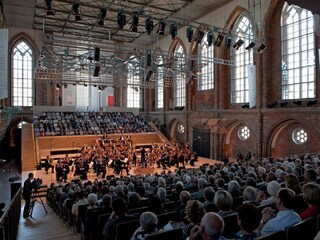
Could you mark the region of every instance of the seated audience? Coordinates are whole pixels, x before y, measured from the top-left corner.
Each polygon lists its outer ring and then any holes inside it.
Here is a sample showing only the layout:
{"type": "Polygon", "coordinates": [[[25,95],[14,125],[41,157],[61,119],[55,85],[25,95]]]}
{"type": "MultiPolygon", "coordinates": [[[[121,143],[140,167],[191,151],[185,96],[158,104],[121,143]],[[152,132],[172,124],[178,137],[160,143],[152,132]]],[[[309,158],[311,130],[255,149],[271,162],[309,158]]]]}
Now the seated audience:
{"type": "Polygon", "coordinates": [[[287,176],[286,174],[285,181],[285,187],[293,190],[297,195],[301,193],[301,188],[300,183],[296,175],[292,174],[288,174],[287,176]]]}
{"type": "Polygon", "coordinates": [[[158,219],[156,215],[152,212],[147,211],[147,212],[142,213],[140,217],[140,226],[134,233],[131,239],[132,240],[144,240],[147,235],[153,234],[158,232],[157,226],[158,222],[158,219]]]}
{"type": "Polygon", "coordinates": [[[308,205],[308,210],[307,208],[304,212],[300,213],[300,216],[302,220],[308,219],[308,218],[316,216],[319,214],[320,214],[320,187],[318,184],[314,183],[308,183],[303,186],[303,196],[304,200],[308,205]]]}
{"type": "Polygon", "coordinates": [[[191,200],[187,203],[186,210],[186,221],[185,231],[187,236],[189,236],[190,232],[191,229],[196,225],[200,223],[202,218],[206,212],[204,207],[202,203],[200,201],[196,200],[191,200]]]}
{"type": "Polygon", "coordinates": [[[166,212],[162,202],[160,198],[156,196],[155,197],[154,195],[149,197],[149,205],[148,203],[149,211],[150,211],[156,214],[157,215],[161,214],[166,212]]]}
{"type": "Polygon", "coordinates": [[[279,183],[275,181],[272,181],[267,184],[267,192],[269,195],[268,199],[267,197],[266,199],[266,195],[263,191],[259,192],[257,199],[257,202],[260,203],[261,206],[265,206],[267,205],[274,204],[276,201],[276,197],[277,193],[281,187],[279,183]]]}
{"type": "Polygon", "coordinates": [[[214,203],[217,207],[219,211],[216,213],[222,217],[226,216],[230,214],[234,213],[234,211],[232,211],[233,199],[230,193],[224,190],[220,190],[215,193],[214,202],[214,203]]]}
{"type": "Polygon", "coordinates": [[[254,187],[248,186],[244,189],[243,194],[243,202],[244,200],[243,204],[251,204],[258,205],[258,203],[256,201],[257,195],[257,191],[254,187]]]}

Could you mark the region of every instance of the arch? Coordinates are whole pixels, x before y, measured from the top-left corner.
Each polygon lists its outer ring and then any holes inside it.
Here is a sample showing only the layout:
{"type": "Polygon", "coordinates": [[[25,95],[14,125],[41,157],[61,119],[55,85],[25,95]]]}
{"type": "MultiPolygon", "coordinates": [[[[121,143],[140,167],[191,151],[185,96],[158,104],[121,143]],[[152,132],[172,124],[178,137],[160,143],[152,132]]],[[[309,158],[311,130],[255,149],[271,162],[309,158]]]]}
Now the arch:
{"type": "Polygon", "coordinates": [[[7,126],[7,130],[9,134],[9,139],[10,143],[9,143],[11,147],[14,147],[15,145],[15,131],[18,127],[19,123],[23,122],[32,123],[33,123],[33,121],[32,116],[16,116],[11,119],[11,120],[8,127],[7,126]]]}
{"type": "MultiPolygon", "coordinates": [[[[265,150],[266,156],[272,156],[275,154],[273,150],[277,149],[277,144],[280,140],[285,141],[286,141],[288,147],[288,145],[296,146],[294,145],[296,144],[292,143],[291,142],[291,138],[289,142],[285,139],[281,140],[281,135],[287,130],[290,128],[296,128],[296,126],[299,126],[305,129],[309,130],[310,137],[316,138],[320,139],[320,131],[314,128],[311,129],[309,124],[306,121],[292,117],[288,117],[280,120],[273,124],[270,128],[266,135],[266,143],[263,145],[267,148],[265,150]]],[[[307,148],[306,148],[304,152],[309,152],[307,148]]]]}

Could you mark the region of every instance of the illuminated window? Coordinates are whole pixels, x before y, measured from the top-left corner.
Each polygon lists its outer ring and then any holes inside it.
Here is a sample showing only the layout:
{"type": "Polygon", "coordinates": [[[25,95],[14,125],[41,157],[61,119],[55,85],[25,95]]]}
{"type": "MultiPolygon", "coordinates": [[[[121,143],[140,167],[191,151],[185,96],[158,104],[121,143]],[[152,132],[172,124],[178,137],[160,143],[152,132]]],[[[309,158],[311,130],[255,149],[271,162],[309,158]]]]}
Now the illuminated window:
{"type": "Polygon", "coordinates": [[[214,55],[214,49],[213,45],[209,47],[207,43],[207,35],[205,35],[202,40],[202,42],[200,46],[199,45],[198,68],[198,73],[197,71],[198,77],[198,90],[204,90],[213,89],[214,87],[214,65],[213,61],[214,55]]]}
{"type": "Polygon", "coordinates": [[[315,40],[314,31],[313,16],[311,12],[293,5],[289,5],[285,3],[282,13],[281,25],[282,37],[282,99],[286,100],[288,99],[292,99],[315,98],[315,40]]]}
{"type": "Polygon", "coordinates": [[[235,25],[235,36],[238,36],[234,40],[234,44],[240,39],[244,40],[244,44],[237,51],[232,47],[231,53],[231,57],[235,64],[231,69],[231,103],[242,103],[249,102],[249,92],[248,69],[248,65],[253,64],[253,50],[248,50],[250,51],[245,50],[245,46],[249,45],[251,39],[248,38],[248,36],[253,36],[253,26],[250,20],[247,16],[240,16],[235,25]]]}
{"type": "Polygon", "coordinates": [[[185,106],[186,100],[186,84],[184,68],[185,64],[185,55],[183,47],[178,43],[175,50],[174,55],[174,56],[177,60],[175,63],[176,69],[175,74],[174,91],[175,89],[174,101],[174,105],[177,107],[181,107],[185,106]]]}
{"type": "Polygon", "coordinates": [[[17,126],[17,128],[21,129],[23,127],[21,126],[28,123],[25,121],[21,121],[23,122],[19,122],[17,126]]]}
{"type": "Polygon", "coordinates": [[[295,129],[292,134],[292,141],[293,139],[294,143],[299,144],[299,145],[304,143],[306,142],[308,138],[307,133],[304,129],[300,128],[296,129],[295,129]]]}
{"type": "Polygon", "coordinates": [[[32,71],[33,67],[34,53],[28,42],[21,40],[23,41],[19,41],[14,45],[11,57],[12,57],[12,106],[32,106],[33,102],[33,86],[32,71]]]}
{"type": "Polygon", "coordinates": [[[127,107],[132,108],[140,108],[141,106],[141,95],[140,82],[141,84],[140,77],[140,71],[139,62],[137,58],[130,57],[131,61],[128,63],[127,84],[128,82],[127,91],[127,107]]]}
{"type": "Polygon", "coordinates": [[[181,124],[179,124],[178,127],[178,131],[181,135],[182,134],[185,132],[185,127],[181,124]]]}
{"type": "Polygon", "coordinates": [[[250,129],[246,126],[242,126],[242,127],[238,129],[238,136],[240,140],[245,141],[250,137],[250,129]]]}

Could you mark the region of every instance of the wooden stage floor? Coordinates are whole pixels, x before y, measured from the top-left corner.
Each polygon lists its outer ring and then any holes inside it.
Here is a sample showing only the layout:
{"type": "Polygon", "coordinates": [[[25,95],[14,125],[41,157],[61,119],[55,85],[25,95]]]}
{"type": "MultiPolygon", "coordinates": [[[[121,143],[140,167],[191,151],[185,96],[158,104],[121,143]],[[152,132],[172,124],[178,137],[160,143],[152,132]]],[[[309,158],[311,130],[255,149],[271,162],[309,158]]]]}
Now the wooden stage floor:
{"type": "MultiPolygon", "coordinates": [[[[135,167],[134,165],[130,165],[129,168],[129,174],[128,176],[133,175],[149,174],[160,173],[164,171],[168,172],[169,170],[174,171],[177,169],[175,166],[173,166],[164,170],[163,168],[157,168],[156,164],[153,165],[155,166],[148,166],[147,168],[135,167]]],[[[37,178],[41,178],[43,180],[43,184],[47,184],[49,188],[51,183],[57,183],[56,179],[56,174],[51,173],[51,169],[50,169],[48,174],[46,174],[44,168],[40,169],[42,170],[35,170],[30,172],[33,172],[35,177],[37,178]]],[[[209,165],[220,163],[222,162],[216,160],[200,157],[198,159],[199,161],[195,163],[195,166],[193,167],[188,164],[185,165],[186,168],[198,168],[198,167],[203,165],[204,164],[211,164],[209,165]]],[[[91,168],[88,174],[88,180],[92,180],[96,179],[100,180],[102,179],[101,175],[97,178],[96,174],[94,173],[92,169],[91,168]]],[[[81,178],[78,176],[73,176],[74,172],[71,171],[68,175],[68,179],[67,182],[71,182],[69,181],[77,179],[81,178]]],[[[113,175],[116,177],[120,177],[120,175],[117,175],[113,173],[113,169],[109,168],[108,168],[106,177],[109,176],[113,175]]],[[[22,174],[22,183],[27,179],[28,173],[31,171],[23,171],[22,174]]],[[[123,176],[127,176],[126,172],[123,169],[123,176]]],[[[62,183],[63,184],[62,182],[58,182],[58,183],[62,183]]]]}

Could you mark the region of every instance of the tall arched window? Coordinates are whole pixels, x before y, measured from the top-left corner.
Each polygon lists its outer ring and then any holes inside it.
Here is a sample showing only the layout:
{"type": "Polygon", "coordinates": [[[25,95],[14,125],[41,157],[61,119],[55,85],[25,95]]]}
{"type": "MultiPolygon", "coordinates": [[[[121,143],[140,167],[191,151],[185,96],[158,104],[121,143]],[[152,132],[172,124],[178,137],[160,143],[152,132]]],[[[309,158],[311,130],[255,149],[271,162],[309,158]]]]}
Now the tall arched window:
{"type": "Polygon", "coordinates": [[[313,16],[311,12],[293,5],[289,5],[285,3],[282,13],[281,23],[282,39],[282,99],[286,100],[288,99],[292,99],[315,98],[315,41],[313,20],[313,16]]]}
{"type": "Polygon", "coordinates": [[[175,63],[176,68],[175,75],[174,87],[175,91],[174,98],[174,106],[179,107],[184,107],[186,102],[186,84],[184,67],[185,65],[185,53],[183,48],[181,44],[179,42],[176,46],[174,53],[174,58],[178,60],[175,63]]]}
{"type": "Polygon", "coordinates": [[[232,59],[235,63],[231,71],[231,103],[242,103],[249,102],[249,92],[248,69],[248,65],[253,64],[253,50],[248,50],[250,51],[245,50],[245,46],[249,46],[251,39],[252,41],[254,36],[253,29],[253,25],[251,21],[247,16],[241,15],[238,19],[235,25],[235,34],[234,43],[237,43],[241,38],[244,42],[243,45],[237,49],[232,47],[231,54],[232,59]]]}
{"type": "Polygon", "coordinates": [[[127,91],[127,107],[132,108],[140,108],[141,106],[141,92],[140,83],[141,85],[140,76],[140,68],[138,59],[133,56],[129,58],[130,60],[127,67],[128,70],[127,75],[127,84],[128,82],[127,91]]]}
{"type": "Polygon", "coordinates": [[[198,80],[198,90],[204,90],[213,89],[214,87],[214,64],[212,60],[214,57],[214,48],[212,44],[212,46],[208,46],[207,39],[207,34],[203,37],[201,45],[199,45],[198,56],[198,75],[199,73],[198,80]]]}
{"type": "Polygon", "coordinates": [[[24,40],[19,40],[12,48],[11,56],[12,74],[12,87],[11,91],[12,99],[12,106],[33,106],[33,84],[32,73],[34,58],[34,54],[33,50],[28,42],[24,40]]]}
{"type": "Polygon", "coordinates": [[[164,89],[164,83],[163,79],[164,77],[163,62],[163,58],[161,55],[157,55],[156,60],[155,60],[157,64],[158,65],[156,69],[157,73],[155,82],[156,80],[156,100],[157,108],[163,108],[163,104],[164,98],[163,99],[164,89]]]}

